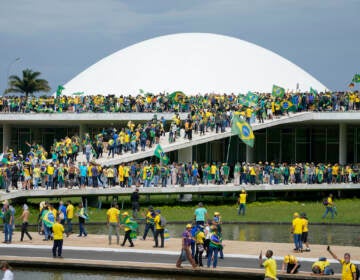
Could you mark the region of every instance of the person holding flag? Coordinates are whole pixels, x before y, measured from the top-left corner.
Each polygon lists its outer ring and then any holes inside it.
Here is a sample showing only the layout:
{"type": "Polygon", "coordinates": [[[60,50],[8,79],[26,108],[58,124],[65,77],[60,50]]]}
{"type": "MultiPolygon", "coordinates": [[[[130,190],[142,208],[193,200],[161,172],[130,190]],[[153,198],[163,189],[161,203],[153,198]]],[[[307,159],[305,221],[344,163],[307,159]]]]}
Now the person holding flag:
{"type": "Polygon", "coordinates": [[[121,245],[121,246],[125,246],[126,241],[129,240],[130,246],[128,247],[134,247],[134,245],[132,239],[133,238],[137,236],[133,234],[136,233],[136,230],[138,226],[137,222],[131,217],[129,216],[128,212],[123,212],[125,213],[122,213],[121,225],[124,229],[125,233],[123,242],[121,245]]]}

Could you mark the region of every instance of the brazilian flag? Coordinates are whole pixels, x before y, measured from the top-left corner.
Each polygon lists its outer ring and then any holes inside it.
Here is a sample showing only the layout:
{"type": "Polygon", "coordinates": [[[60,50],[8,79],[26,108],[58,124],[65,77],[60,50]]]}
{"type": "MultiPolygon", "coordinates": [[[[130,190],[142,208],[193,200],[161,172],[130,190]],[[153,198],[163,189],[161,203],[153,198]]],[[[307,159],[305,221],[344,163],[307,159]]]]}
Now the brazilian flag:
{"type": "Polygon", "coordinates": [[[181,100],[186,98],[185,92],[184,94],[182,91],[176,91],[172,93],[167,97],[170,99],[170,100],[178,102],[181,101],[181,100]]]}
{"type": "Polygon", "coordinates": [[[311,87],[310,88],[310,94],[317,95],[318,94],[317,90],[316,90],[311,87]]]}
{"type": "Polygon", "coordinates": [[[155,149],[154,154],[157,158],[159,158],[162,163],[167,164],[169,161],[169,159],[164,152],[161,146],[159,145],[161,144],[158,144],[155,149]]]}
{"type": "Polygon", "coordinates": [[[272,95],[275,97],[283,98],[283,97],[285,94],[285,89],[279,86],[275,85],[273,85],[272,91],[272,95]]]}
{"type": "Polygon", "coordinates": [[[62,92],[65,88],[61,85],[59,85],[56,92],[56,97],[59,97],[62,93],[62,92]]]}
{"type": "Polygon", "coordinates": [[[53,214],[54,213],[48,210],[45,210],[42,217],[42,220],[45,226],[50,227],[52,227],[55,222],[55,218],[53,214]]]}
{"type": "Polygon", "coordinates": [[[254,140],[255,138],[251,127],[245,120],[241,119],[236,115],[234,115],[232,122],[232,128],[231,126],[232,132],[232,133],[237,134],[242,141],[247,145],[251,146],[252,148],[254,145],[254,140]]]}
{"type": "Polygon", "coordinates": [[[352,80],[353,83],[360,83],[360,74],[355,74],[352,80]]]}
{"type": "Polygon", "coordinates": [[[280,105],[283,111],[296,112],[297,110],[297,106],[295,105],[291,102],[287,100],[280,102],[280,105]]]}
{"type": "Polygon", "coordinates": [[[253,103],[257,103],[258,101],[258,95],[249,91],[246,96],[248,101],[252,102],[253,103]]]}

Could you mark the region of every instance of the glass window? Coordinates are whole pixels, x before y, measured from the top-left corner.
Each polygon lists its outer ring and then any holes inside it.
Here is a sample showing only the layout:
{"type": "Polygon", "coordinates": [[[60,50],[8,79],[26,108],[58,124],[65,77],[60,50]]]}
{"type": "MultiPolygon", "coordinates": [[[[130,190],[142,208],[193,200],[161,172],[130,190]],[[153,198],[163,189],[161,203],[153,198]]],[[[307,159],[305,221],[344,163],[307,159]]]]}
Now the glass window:
{"type": "Polygon", "coordinates": [[[299,128],[296,128],[296,142],[299,143],[309,143],[311,139],[311,133],[310,129],[301,127],[297,127],[299,128]]]}
{"type": "MultiPolygon", "coordinates": [[[[327,157],[326,162],[334,163],[338,163],[339,159],[339,144],[335,143],[328,143],[327,146],[327,157]]],[[[348,160],[349,162],[349,157],[348,160]]]]}
{"type": "Polygon", "coordinates": [[[279,162],[280,160],[280,143],[268,143],[267,148],[267,161],[272,161],[279,162]]]}
{"type": "Polygon", "coordinates": [[[311,149],[309,148],[312,147],[308,144],[300,143],[302,144],[296,144],[296,162],[307,162],[311,161],[310,157],[310,153],[311,149]]]}
{"type": "Polygon", "coordinates": [[[338,143],[339,141],[339,126],[335,127],[329,126],[331,127],[327,127],[327,142],[330,143],[338,143]]]}
{"type": "Polygon", "coordinates": [[[268,130],[267,128],[268,138],[268,142],[280,142],[280,129],[278,128],[269,128],[268,130]]]}

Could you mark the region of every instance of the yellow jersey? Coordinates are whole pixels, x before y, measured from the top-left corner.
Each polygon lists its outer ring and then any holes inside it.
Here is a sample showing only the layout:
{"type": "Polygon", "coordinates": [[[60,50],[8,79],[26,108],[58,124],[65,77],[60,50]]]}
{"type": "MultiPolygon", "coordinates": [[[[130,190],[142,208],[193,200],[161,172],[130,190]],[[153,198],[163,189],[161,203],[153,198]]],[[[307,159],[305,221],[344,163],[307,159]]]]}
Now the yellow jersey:
{"type": "Polygon", "coordinates": [[[277,267],[276,262],[274,259],[270,258],[263,262],[263,265],[265,269],[265,277],[267,277],[271,279],[277,279],[276,274],[277,267]]]}
{"type": "Polygon", "coordinates": [[[119,218],[120,210],[114,207],[110,207],[112,208],[108,209],[107,214],[109,224],[110,223],[119,223],[119,218]]]}
{"type": "Polygon", "coordinates": [[[356,266],[353,264],[349,262],[350,263],[346,263],[344,259],[341,259],[340,262],[342,266],[342,280],[353,280],[353,273],[357,272],[356,271],[356,266]]]}
{"type": "Polygon", "coordinates": [[[293,227],[293,234],[302,234],[303,228],[303,223],[302,219],[301,219],[297,217],[298,218],[293,219],[292,223],[293,227]]]}
{"type": "Polygon", "coordinates": [[[63,235],[64,229],[63,225],[57,222],[53,224],[52,228],[53,232],[53,236],[54,240],[61,240],[63,239],[63,235]]]}
{"type": "Polygon", "coordinates": [[[72,219],[74,216],[74,206],[71,204],[69,204],[66,209],[66,215],[68,219],[72,219]]]}

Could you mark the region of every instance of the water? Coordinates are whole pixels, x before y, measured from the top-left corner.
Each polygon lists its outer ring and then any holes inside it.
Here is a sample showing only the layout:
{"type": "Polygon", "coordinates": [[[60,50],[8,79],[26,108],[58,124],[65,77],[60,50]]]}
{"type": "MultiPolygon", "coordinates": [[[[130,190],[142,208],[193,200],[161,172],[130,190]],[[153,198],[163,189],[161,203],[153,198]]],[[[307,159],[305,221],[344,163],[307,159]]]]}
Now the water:
{"type": "MultiPolygon", "coordinates": [[[[157,275],[153,275],[137,274],[120,273],[112,272],[96,272],[82,271],[54,270],[46,269],[42,270],[30,269],[16,269],[14,272],[15,280],[27,280],[31,279],[44,280],[115,280],[113,279],[120,280],[190,280],[194,279],[199,280],[204,280],[209,278],[198,277],[180,276],[157,275]]],[[[1,280],[3,276],[3,273],[0,273],[1,280]]]]}
{"type": "MultiPolygon", "coordinates": [[[[290,225],[270,224],[222,224],[223,239],[226,240],[251,241],[283,243],[293,243],[293,237],[290,233],[290,225]]],[[[360,246],[360,226],[326,225],[309,225],[309,243],[316,244],[348,246],[360,246]]],[[[174,224],[168,224],[167,227],[171,237],[180,237],[184,229],[184,225],[174,224]]],[[[89,233],[96,234],[107,234],[108,230],[105,225],[86,225],[86,228],[89,233]]],[[[143,234],[144,224],[139,224],[139,233],[143,234]]],[[[77,231],[77,226],[73,226],[76,233],[77,231]]]]}

